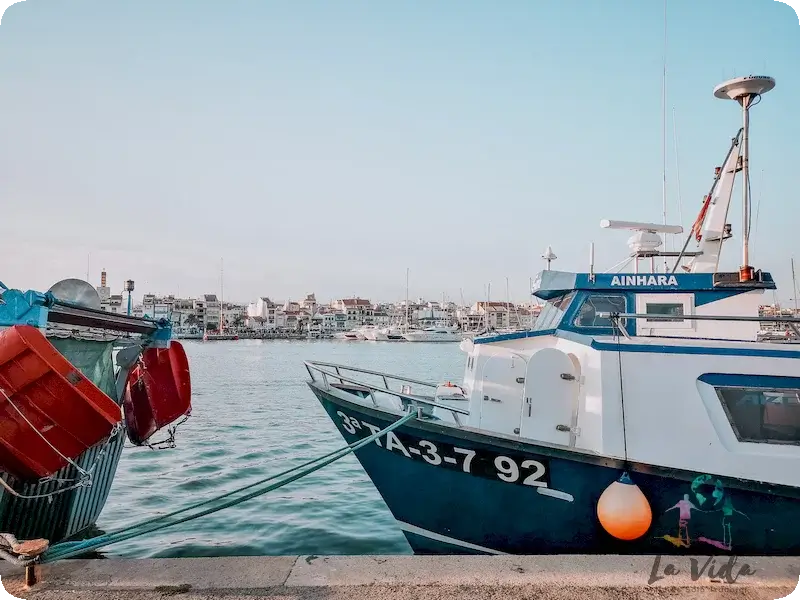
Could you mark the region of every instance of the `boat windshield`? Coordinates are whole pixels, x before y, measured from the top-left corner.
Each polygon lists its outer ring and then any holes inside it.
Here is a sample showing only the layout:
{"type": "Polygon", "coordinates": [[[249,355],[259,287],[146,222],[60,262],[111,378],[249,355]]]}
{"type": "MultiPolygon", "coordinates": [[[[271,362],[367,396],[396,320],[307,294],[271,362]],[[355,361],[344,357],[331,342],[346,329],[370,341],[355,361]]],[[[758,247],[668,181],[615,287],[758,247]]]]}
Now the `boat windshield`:
{"type": "Polygon", "coordinates": [[[570,293],[548,300],[535,322],[533,330],[546,330],[556,328],[560,323],[564,314],[568,308],[575,295],[574,291],[570,293]]]}

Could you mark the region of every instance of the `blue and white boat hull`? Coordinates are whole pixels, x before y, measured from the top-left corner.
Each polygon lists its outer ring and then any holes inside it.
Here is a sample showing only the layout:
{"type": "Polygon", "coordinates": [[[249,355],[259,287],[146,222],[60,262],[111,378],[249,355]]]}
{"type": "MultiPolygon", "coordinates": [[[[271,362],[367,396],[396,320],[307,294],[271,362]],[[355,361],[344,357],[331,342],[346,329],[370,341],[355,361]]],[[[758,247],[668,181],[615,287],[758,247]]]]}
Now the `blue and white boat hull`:
{"type": "MultiPolygon", "coordinates": [[[[457,553],[520,554],[683,554],[798,555],[800,544],[800,494],[795,488],[728,479],[711,474],[672,470],[541,445],[418,418],[356,452],[356,456],[388,506],[414,551],[421,554],[457,553]],[[606,532],[597,516],[597,503],[604,491],[626,471],[642,491],[652,509],[652,525],[642,537],[629,541],[618,540],[606,532]],[[680,502],[688,500],[692,506],[689,520],[681,518],[680,502]]],[[[327,389],[315,381],[309,384],[348,444],[383,428],[398,418],[399,414],[358,403],[358,393],[350,394],[340,388],[327,389]]]]}

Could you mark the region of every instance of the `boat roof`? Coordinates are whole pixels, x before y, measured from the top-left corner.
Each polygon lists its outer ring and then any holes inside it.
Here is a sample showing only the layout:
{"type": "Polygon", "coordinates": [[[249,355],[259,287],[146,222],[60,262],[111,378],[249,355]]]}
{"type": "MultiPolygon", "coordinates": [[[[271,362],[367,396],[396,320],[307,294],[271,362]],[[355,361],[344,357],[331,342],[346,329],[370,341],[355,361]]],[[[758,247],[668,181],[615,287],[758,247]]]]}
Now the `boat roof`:
{"type": "Polygon", "coordinates": [[[754,279],[748,282],[740,282],[739,273],[609,273],[598,274],[580,273],[547,270],[539,273],[533,281],[532,294],[539,299],[546,300],[562,296],[572,291],[604,291],[615,292],[624,291],[645,293],[678,292],[739,291],[743,292],[758,289],[776,289],[775,283],[770,273],[756,271],[754,279]]]}

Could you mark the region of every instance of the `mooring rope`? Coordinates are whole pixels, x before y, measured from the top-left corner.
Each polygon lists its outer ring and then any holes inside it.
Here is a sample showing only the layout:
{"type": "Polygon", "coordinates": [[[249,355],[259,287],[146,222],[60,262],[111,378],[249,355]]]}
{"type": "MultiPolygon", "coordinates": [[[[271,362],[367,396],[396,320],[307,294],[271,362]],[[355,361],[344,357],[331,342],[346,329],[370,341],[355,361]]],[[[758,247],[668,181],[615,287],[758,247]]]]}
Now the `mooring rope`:
{"type": "Polygon", "coordinates": [[[171,513],[153,518],[92,539],[78,542],[65,542],[52,546],[42,557],[41,562],[47,563],[74,557],[104,547],[199,518],[239,504],[284,486],[316,471],[365,446],[416,417],[416,413],[412,412],[399,419],[385,428],[365,438],[330,453],[261,480],[171,513]],[[167,520],[173,517],[195,510],[280,478],[290,474],[290,476],[267,486],[221,504],[177,519],[167,520]]]}

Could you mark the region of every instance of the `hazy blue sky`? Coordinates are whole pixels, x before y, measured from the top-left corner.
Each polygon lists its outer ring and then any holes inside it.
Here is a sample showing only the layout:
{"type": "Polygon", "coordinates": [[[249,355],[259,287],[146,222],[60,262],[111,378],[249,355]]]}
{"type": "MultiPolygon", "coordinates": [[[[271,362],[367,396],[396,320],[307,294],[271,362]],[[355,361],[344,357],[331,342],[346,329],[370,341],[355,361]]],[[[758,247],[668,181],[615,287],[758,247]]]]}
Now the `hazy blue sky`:
{"type": "MultiPolygon", "coordinates": [[[[411,295],[477,299],[491,281],[493,298],[504,298],[506,276],[515,300],[525,300],[529,278],[542,268],[541,253],[551,243],[562,270],[586,270],[589,241],[596,242],[598,267],[609,267],[625,256],[627,233],[600,230],[601,218],[661,221],[661,103],[663,4],[657,0],[507,0],[500,2],[462,0],[250,2],[26,0],[7,9],[0,28],[0,280],[15,287],[44,289],[61,278],[86,275],[88,253],[94,284],[105,266],[116,291],[126,277],[137,280],[137,292],[196,294],[219,291],[219,258],[224,257],[226,298],[246,301],[265,294],[281,300],[315,291],[321,300],[352,294],[388,300],[405,297],[405,268],[411,268],[411,295]]],[[[737,104],[713,99],[712,88],[726,78],[754,73],[775,76],[777,87],[753,110],[752,189],[761,204],[753,244],[753,265],[773,271],[786,299],[791,296],[790,255],[800,258],[800,199],[796,177],[800,163],[800,24],[791,7],[771,0],[668,0],[668,177],[671,221],[677,221],[678,196],[671,112],[675,106],[684,226],[689,227],[741,121],[737,104]]],[[[738,199],[731,218],[736,236],[742,229],[738,199]]],[[[739,266],[739,250],[730,246],[727,267],[739,266]]]]}

